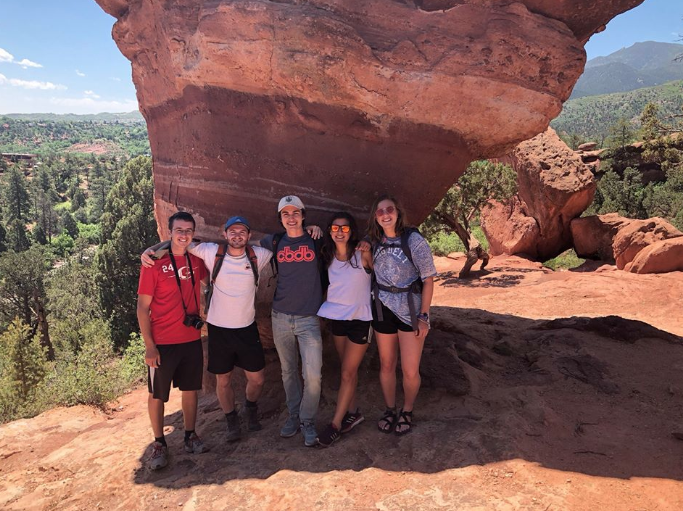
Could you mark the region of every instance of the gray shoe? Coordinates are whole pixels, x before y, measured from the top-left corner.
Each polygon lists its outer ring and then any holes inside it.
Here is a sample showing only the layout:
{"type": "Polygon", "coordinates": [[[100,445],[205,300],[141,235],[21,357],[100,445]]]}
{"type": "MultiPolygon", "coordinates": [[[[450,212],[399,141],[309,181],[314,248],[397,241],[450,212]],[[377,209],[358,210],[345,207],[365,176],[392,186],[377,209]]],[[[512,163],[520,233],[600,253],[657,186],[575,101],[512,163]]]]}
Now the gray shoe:
{"type": "Polygon", "coordinates": [[[238,441],[241,437],[241,431],[239,418],[236,412],[232,414],[227,416],[227,432],[226,441],[231,442],[238,441]]]}
{"type": "Polygon", "coordinates": [[[318,436],[313,422],[306,421],[302,423],[301,427],[304,438],[304,444],[308,447],[312,447],[318,444],[318,436]]]}
{"type": "Polygon", "coordinates": [[[168,448],[162,444],[158,442],[153,442],[153,448],[152,453],[148,463],[148,467],[152,470],[158,470],[167,466],[168,462],[168,448]]]}
{"type": "Polygon", "coordinates": [[[186,452],[196,454],[200,454],[205,452],[208,450],[203,443],[196,433],[192,433],[190,437],[184,442],[184,447],[186,452]]]}
{"type": "Polygon", "coordinates": [[[245,413],[247,417],[247,428],[249,432],[253,432],[261,430],[262,426],[258,419],[258,409],[256,406],[252,407],[245,407],[245,413]]]}
{"type": "Polygon", "coordinates": [[[301,427],[300,420],[298,415],[290,415],[284,425],[280,431],[280,436],[284,438],[289,438],[297,434],[301,427]]]}

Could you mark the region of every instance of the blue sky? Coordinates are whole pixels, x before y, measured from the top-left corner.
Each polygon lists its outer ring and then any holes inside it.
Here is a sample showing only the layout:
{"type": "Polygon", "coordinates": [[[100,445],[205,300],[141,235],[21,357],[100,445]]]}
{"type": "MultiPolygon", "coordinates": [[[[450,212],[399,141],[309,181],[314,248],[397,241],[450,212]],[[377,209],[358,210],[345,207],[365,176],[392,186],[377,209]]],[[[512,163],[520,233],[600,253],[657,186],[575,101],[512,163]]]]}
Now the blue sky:
{"type": "MultiPolygon", "coordinates": [[[[0,0],[0,113],[34,113],[39,112],[70,113],[127,112],[137,109],[135,90],[132,83],[130,62],[122,56],[111,37],[111,29],[115,20],[101,9],[94,0],[0,0]]],[[[639,41],[653,40],[676,43],[683,33],[683,0],[646,0],[642,5],[612,20],[604,32],[594,35],[585,47],[589,58],[608,54],[639,41]]]]}

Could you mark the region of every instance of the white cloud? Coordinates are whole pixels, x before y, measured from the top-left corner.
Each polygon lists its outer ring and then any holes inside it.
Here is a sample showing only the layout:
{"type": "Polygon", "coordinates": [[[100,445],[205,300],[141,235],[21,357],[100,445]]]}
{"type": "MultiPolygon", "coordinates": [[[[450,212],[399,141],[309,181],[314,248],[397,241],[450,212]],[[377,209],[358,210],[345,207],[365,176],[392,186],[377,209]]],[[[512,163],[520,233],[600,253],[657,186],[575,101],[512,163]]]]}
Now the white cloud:
{"type": "Polygon", "coordinates": [[[111,77],[111,80],[118,82],[121,82],[121,79],[117,77],[111,77]]]}
{"type": "Polygon", "coordinates": [[[0,62],[13,62],[14,58],[14,56],[2,48],[0,48],[0,62]]]}
{"type": "Polygon", "coordinates": [[[67,90],[66,86],[49,82],[31,81],[9,78],[1,74],[0,75],[0,85],[7,84],[12,86],[32,90],[67,90]]]}
{"type": "Polygon", "coordinates": [[[29,67],[38,68],[44,67],[40,64],[32,61],[25,58],[19,61],[15,60],[14,56],[2,48],[0,48],[0,62],[11,63],[19,65],[25,69],[29,67]]]}
{"type": "Polygon", "coordinates": [[[16,62],[15,63],[26,69],[29,67],[36,68],[40,68],[44,67],[42,65],[29,60],[24,58],[20,61],[16,62]]]}
{"type": "Polygon", "coordinates": [[[87,90],[83,92],[85,95],[94,99],[100,99],[100,96],[95,93],[91,90],[87,90]]]}
{"type": "Polygon", "coordinates": [[[81,77],[85,77],[86,75],[86,74],[77,69],[75,71],[77,75],[81,77]]]}
{"type": "Polygon", "coordinates": [[[52,97],[49,104],[53,105],[53,110],[57,110],[65,112],[78,113],[124,112],[128,112],[138,110],[139,106],[137,100],[128,99],[120,101],[112,100],[98,100],[93,97],[77,98],[62,98],[52,97]]]}

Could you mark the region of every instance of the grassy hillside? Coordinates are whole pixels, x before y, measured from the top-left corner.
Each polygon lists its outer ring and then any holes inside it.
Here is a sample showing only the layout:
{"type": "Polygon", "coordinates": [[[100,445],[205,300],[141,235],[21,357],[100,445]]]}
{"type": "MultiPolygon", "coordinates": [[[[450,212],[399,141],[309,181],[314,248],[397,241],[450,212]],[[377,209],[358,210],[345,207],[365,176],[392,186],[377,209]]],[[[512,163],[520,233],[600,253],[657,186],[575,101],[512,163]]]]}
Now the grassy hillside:
{"type": "Polygon", "coordinates": [[[680,114],[683,106],[683,79],[654,87],[639,89],[627,92],[585,97],[570,100],[565,103],[561,115],[551,122],[551,126],[557,131],[580,135],[588,139],[599,140],[608,135],[610,126],[614,125],[619,118],[625,118],[633,121],[634,127],[638,127],[639,123],[638,119],[643,109],[648,102],[653,102],[658,105],[662,118],[672,114],[680,114]]]}

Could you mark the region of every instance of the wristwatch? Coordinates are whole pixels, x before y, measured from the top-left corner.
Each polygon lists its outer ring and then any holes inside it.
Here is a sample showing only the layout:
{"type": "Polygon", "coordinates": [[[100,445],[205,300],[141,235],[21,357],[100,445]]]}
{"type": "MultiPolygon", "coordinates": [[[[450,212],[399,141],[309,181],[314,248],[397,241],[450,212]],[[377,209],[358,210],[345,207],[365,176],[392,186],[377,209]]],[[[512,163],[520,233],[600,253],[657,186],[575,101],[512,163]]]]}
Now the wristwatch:
{"type": "Polygon", "coordinates": [[[420,313],[416,315],[417,319],[426,323],[429,324],[429,314],[427,313],[420,313]]]}

